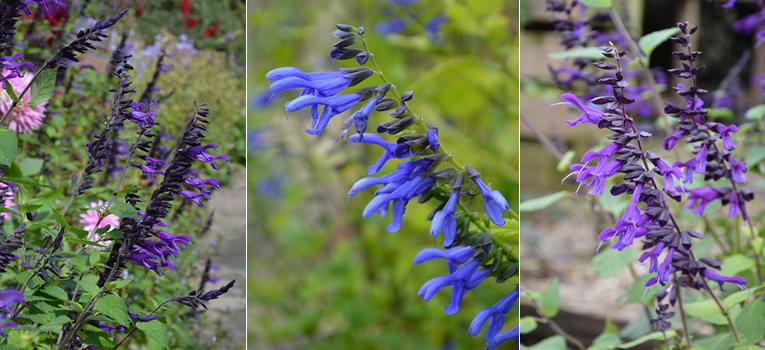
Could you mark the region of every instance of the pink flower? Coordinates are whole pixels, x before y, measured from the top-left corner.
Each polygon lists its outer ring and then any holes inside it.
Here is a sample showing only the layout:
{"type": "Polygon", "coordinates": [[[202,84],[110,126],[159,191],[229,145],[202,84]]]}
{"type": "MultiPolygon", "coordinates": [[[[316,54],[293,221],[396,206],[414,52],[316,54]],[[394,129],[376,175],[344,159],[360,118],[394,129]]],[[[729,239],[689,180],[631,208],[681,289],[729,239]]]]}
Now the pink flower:
{"type": "Polygon", "coordinates": [[[80,222],[83,226],[84,230],[88,231],[88,240],[95,242],[102,240],[105,237],[97,237],[96,234],[97,229],[103,228],[110,225],[109,231],[113,230],[119,227],[120,219],[117,215],[109,214],[102,218],[105,208],[105,203],[102,201],[95,201],[90,204],[90,209],[80,215],[80,222]]]}
{"type": "MultiPolygon", "coordinates": [[[[13,209],[15,206],[14,197],[15,199],[15,188],[11,185],[4,182],[0,182],[0,206],[10,209],[13,209]]],[[[10,217],[11,213],[5,212],[0,213],[0,217],[2,220],[6,220],[10,217]]]]}
{"type": "MultiPolygon", "coordinates": [[[[23,103],[16,106],[9,116],[8,123],[9,128],[15,132],[20,133],[28,133],[39,128],[45,116],[46,107],[47,103],[43,103],[33,108],[28,104],[32,93],[28,91],[21,99],[23,103]]],[[[11,86],[17,95],[29,84],[32,78],[32,74],[24,74],[22,76],[6,80],[11,86]]],[[[12,99],[4,89],[0,89],[0,112],[4,114],[10,107],[12,103],[12,99]]],[[[9,74],[9,71],[4,70],[3,75],[9,74]]]]}

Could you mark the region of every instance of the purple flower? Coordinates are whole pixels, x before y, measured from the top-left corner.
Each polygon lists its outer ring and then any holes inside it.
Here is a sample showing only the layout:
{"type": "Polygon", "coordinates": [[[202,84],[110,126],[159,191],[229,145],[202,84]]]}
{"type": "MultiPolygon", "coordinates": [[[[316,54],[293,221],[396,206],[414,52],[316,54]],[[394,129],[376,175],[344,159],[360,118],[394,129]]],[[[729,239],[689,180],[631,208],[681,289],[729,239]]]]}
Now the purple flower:
{"type": "Polygon", "coordinates": [[[145,156],[144,160],[147,164],[139,165],[134,165],[142,171],[142,175],[149,178],[156,178],[156,175],[160,175],[164,174],[163,169],[165,165],[164,161],[160,159],[156,159],[149,156],[145,156]]]}
{"type": "Polygon", "coordinates": [[[229,158],[224,154],[216,156],[207,153],[206,150],[211,149],[215,149],[219,147],[215,144],[209,143],[204,146],[195,146],[188,149],[188,153],[191,157],[195,158],[200,161],[210,164],[213,169],[218,170],[219,166],[215,162],[216,160],[229,161],[229,158]]]}
{"type": "Polygon", "coordinates": [[[723,196],[723,192],[714,187],[708,186],[696,188],[694,189],[688,190],[688,204],[684,207],[690,209],[695,208],[693,213],[697,215],[702,215],[707,205],[711,202],[715,200],[719,199],[723,196]]]}
{"type": "Polygon", "coordinates": [[[740,277],[736,276],[730,277],[722,275],[710,268],[704,268],[702,273],[704,277],[705,277],[716,282],[720,285],[720,288],[722,288],[724,283],[731,283],[737,285],[743,289],[746,284],[746,280],[740,277]]]}
{"type": "Polygon", "coordinates": [[[574,106],[582,112],[575,120],[566,121],[569,126],[573,126],[584,123],[590,123],[596,125],[598,125],[601,120],[601,116],[602,112],[594,108],[588,106],[581,102],[577,96],[571,93],[563,93],[560,97],[564,102],[574,106]]]}
{"type": "Polygon", "coordinates": [[[433,42],[438,42],[441,40],[440,35],[439,36],[441,27],[447,20],[446,16],[442,13],[438,13],[425,24],[425,29],[428,34],[433,42]]]}
{"type": "Polygon", "coordinates": [[[391,20],[377,22],[374,27],[376,32],[383,35],[397,34],[403,32],[406,28],[406,23],[402,19],[396,18],[389,19],[391,20]]]}
{"type": "Polygon", "coordinates": [[[362,95],[357,93],[346,94],[327,97],[311,95],[303,95],[287,103],[285,106],[287,112],[293,112],[306,107],[311,107],[312,123],[311,128],[305,131],[310,134],[317,135],[323,133],[332,118],[346,111],[351,108],[356,104],[361,101],[362,95]],[[324,106],[320,116],[319,113],[319,106],[324,106]]]}
{"type": "Polygon", "coordinates": [[[616,160],[610,162],[609,159],[623,146],[617,143],[611,143],[597,151],[590,150],[583,155],[582,160],[583,164],[573,164],[569,169],[573,172],[570,175],[576,174],[576,181],[580,183],[580,187],[591,188],[588,194],[595,195],[602,195],[606,179],[616,174],[624,163],[616,160]],[[596,165],[592,166],[586,165],[595,158],[597,161],[596,165]]]}
{"type": "Polygon", "coordinates": [[[660,173],[663,178],[664,184],[664,188],[665,192],[672,194],[676,194],[684,191],[682,184],[682,173],[680,167],[670,166],[662,159],[660,157],[653,155],[649,155],[649,158],[654,165],[658,168],[660,173]],[[680,185],[678,186],[675,185],[675,179],[680,180],[680,185]]]}
{"type": "Polygon", "coordinates": [[[491,350],[495,349],[498,345],[505,341],[513,339],[517,340],[519,329],[518,324],[510,330],[501,334],[500,333],[505,321],[505,316],[510,310],[517,300],[519,296],[519,290],[517,289],[498,301],[495,305],[481,310],[474,318],[469,328],[469,335],[474,336],[479,334],[484,325],[488,319],[488,324],[486,328],[485,338],[487,342],[486,349],[491,350]]]}
{"type": "Polygon", "coordinates": [[[734,125],[725,126],[725,125],[720,123],[716,123],[711,127],[715,132],[719,134],[722,140],[723,146],[726,150],[734,150],[736,147],[733,141],[732,142],[731,134],[738,132],[738,128],[734,125]]]}
{"type": "Polygon", "coordinates": [[[722,7],[729,10],[734,8],[735,4],[736,4],[736,0],[727,0],[725,4],[722,5],[722,7]]]}
{"type": "Polygon", "coordinates": [[[741,183],[745,182],[744,174],[747,170],[746,164],[742,161],[738,161],[732,154],[728,154],[726,159],[727,159],[730,165],[731,178],[734,182],[741,183]]]}

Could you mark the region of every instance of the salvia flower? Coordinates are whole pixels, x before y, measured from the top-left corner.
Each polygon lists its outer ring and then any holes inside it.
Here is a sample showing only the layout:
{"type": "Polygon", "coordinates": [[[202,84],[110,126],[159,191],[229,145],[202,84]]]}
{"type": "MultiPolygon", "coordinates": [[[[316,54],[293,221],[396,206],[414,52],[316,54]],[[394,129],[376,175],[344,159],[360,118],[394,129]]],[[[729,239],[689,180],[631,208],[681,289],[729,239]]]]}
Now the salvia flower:
{"type": "Polygon", "coordinates": [[[456,236],[457,224],[455,216],[456,203],[458,202],[464,179],[462,174],[456,178],[449,198],[443,208],[434,214],[430,229],[431,234],[435,239],[442,231],[444,236],[443,245],[444,247],[448,247],[452,245],[456,236]]]}
{"type": "Polygon", "coordinates": [[[16,289],[11,288],[1,291],[0,292],[0,308],[5,312],[5,316],[0,314],[0,336],[6,337],[7,335],[4,330],[6,328],[14,328],[17,326],[14,322],[9,320],[12,315],[12,311],[11,307],[16,304],[24,303],[25,301],[21,292],[16,289]]]}
{"type": "MultiPolygon", "coordinates": [[[[15,197],[16,193],[15,184],[8,182],[4,182],[0,181],[0,204],[2,207],[10,210],[14,210],[15,206],[15,197]]],[[[4,220],[8,220],[11,216],[12,212],[2,212],[0,215],[0,219],[4,220]]]]}
{"type": "Polygon", "coordinates": [[[474,255],[473,248],[461,246],[442,251],[432,248],[427,248],[418,253],[414,260],[415,265],[432,259],[441,258],[447,260],[449,275],[440,276],[432,279],[424,283],[417,294],[426,301],[432,299],[438,291],[445,287],[452,286],[452,295],[451,302],[444,309],[445,313],[450,315],[456,313],[459,309],[464,294],[478,285],[488,276],[489,271],[483,268],[479,268],[480,262],[476,260],[467,261],[474,255]]]}
{"type": "Polygon", "coordinates": [[[493,350],[500,344],[509,340],[514,340],[518,338],[519,332],[519,325],[514,326],[510,330],[500,333],[505,321],[505,316],[517,301],[519,296],[519,290],[517,289],[512,292],[500,300],[494,305],[479,311],[471,323],[469,330],[470,336],[477,336],[486,323],[487,324],[485,333],[486,345],[486,350],[493,350]]]}
{"type": "Polygon", "coordinates": [[[473,168],[467,165],[465,167],[472,181],[477,185],[484,200],[484,210],[494,224],[502,226],[506,223],[503,217],[503,213],[510,209],[509,204],[502,194],[498,191],[490,189],[480,178],[480,174],[473,168]]]}
{"type": "Polygon", "coordinates": [[[215,170],[219,170],[219,167],[216,162],[218,160],[226,162],[230,160],[227,155],[223,154],[215,156],[205,152],[209,149],[215,149],[219,147],[213,143],[209,143],[205,145],[194,146],[188,149],[188,154],[192,157],[202,162],[207,163],[215,170]]]}

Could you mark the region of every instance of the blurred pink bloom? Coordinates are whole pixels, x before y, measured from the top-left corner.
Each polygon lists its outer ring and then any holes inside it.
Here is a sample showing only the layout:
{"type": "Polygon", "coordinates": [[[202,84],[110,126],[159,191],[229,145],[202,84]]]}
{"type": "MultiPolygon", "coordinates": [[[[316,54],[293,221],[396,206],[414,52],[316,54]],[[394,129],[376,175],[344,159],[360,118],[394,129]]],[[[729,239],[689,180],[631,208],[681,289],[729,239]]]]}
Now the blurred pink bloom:
{"type": "MultiPolygon", "coordinates": [[[[15,206],[14,197],[15,199],[15,190],[13,186],[9,186],[6,182],[0,182],[0,206],[10,209],[13,209],[15,206]]],[[[11,213],[3,212],[5,213],[0,213],[0,219],[6,220],[10,217],[11,213]]]]}
{"type": "MultiPolygon", "coordinates": [[[[88,231],[88,235],[87,239],[95,242],[103,239],[105,237],[96,237],[96,230],[110,225],[110,231],[119,227],[120,219],[117,215],[109,214],[102,218],[103,213],[105,210],[105,203],[102,201],[95,201],[90,204],[90,209],[80,215],[80,222],[83,226],[84,230],[88,231]]],[[[112,244],[109,242],[103,242],[107,245],[112,244]]]]}
{"type": "MultiPolygon", "coordinates": [[[[8,124],[10,129],[18,133],[28,133],[39,128],[45,116],[46,107],[47,103],[43,103],[33,108],[28,104],[32,93],[28,91],[21,99],[24,103],[16,106],[9,117],[8,124]]],[[[27,73],[20,77],[13,78],[6,80],[11,86],[17,95],[28,85],[32,78],[32,75],[27,73]]],[[[0,113],[5,113],[10,107],[12,103],[12,99],[4,89],[0,89],[0,113]]],[[[3,70],[3,76],[11,72],[3,70]]]]}

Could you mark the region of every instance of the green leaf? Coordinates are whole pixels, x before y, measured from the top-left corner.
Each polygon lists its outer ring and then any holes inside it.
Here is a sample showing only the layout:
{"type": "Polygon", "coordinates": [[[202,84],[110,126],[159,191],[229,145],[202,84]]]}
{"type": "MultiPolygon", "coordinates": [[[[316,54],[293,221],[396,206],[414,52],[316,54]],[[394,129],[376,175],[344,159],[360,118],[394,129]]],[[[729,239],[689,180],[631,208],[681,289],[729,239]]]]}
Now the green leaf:
{"type": "Polygon", "coordinates": [[[127,279],[121,279],[109,282],[106,286],[108,290],[113,290],[120,289],[126,286],[132,282],[134,280],[131,278],[127,279]]]}
{"type": "Polygon", "coordinates": [[[695,302],[685,304],[685,310],[688,315],[696,317],[706,317],[718,314],[721,312],[714,301],[710,299],[701,301],[695,302]]]}
{"type": "Polygon", "coordinates": [[[561,336],[553,336],[542,341],[538,343],[533,346],[523,346],[519,347],[523,350],[566,350],[566,344],[565,339],[561,336]]]}
{"type": "Polygon", "coordinates": [[[613,5],[611,0],[580,0],[580,2],[584,5],[588,7],[595,8],[609,8],[613,5]]]}
{"type": "Polygon", "coordinates": [[[88,293],[92,296],[97,295],[100,290],[97,284],[99,277],[93,274],[89,274],[82,277],[80,281],[80,288],[84,291],[88,293]]]}
{"type": "Polygon", "coordinates": [[[601,52],[600,49],[592,47],[579,47],[581,48],[576,48],[565,51],[554,53],[549,54],[550,58],[559,60],[570,59],[603,59],[604,57],[601,52]]]}
{"type": "Polygon", "coordinates": [[[531,212],[540,210],[546,208],[564,198],[569,196],[570,192],[566,191],[560,191],[540,197],[521,202],[519,207],[519,211],[524,212],[531,212]]]}
{"type": "Polygon", "coordinates": [[[562,156],[558,163],[556,167],[556,170],[560,171],[564,171],[568,170],[571,164],[573,159],[576,154],[573,150],[569,150],[562,156]]]}
{"type": "Polygon", "coordinates": [[[645,35],[639,39],[638,45],[643,52],[649,57],[654,50],[660,45],[664,42],[668,40],[671,36],[675,35],[679,32],[679,28],[675,27],[656,31],[645,35]]]}
{"type": "Polygon", "coordinates": [[[60,300],[68,300],[68,296],[66,291],[62,288],[54,285],[50,285],[45,287],[45,288],[41,290],[42,292],[60,300]]]}
{"type": "Polygon", "coordinates": [[[32,176],[37,175],[41,171],[44,161],[43,159],[35,158],[23,158],[18,164],[24,176],[32,176]]]}
{"type": "Polygon", "coordinates": [[[586,349],[589,350],[605,350],[612,349],[621,344],[622,342],[621,338],[617,334],[609,333],[605,333],[599,335],[593,342],[591,346],[586,349]]]}
{"type": "Polygon", "coordinates": [[[753,268],[755,264],[753,259],[740,254],[730,256],[726,257],[722,262],[721,274],[728,276],[732,276],[744,271],[748,270],[753,268]]]}
{"type": "Polygon", "coordinates": [[[649,341],[655,341],[662,340],[666,338],[673,338],[676,332],[673,330],[669,330],[664,333],[660,332],[655,332],[645,335],[626,343],[622,344],[617,347],[620,349],[629,349],[649,341]]]}
{"type": "Polygon", "coordinates": [[[542,296],[540,303],[540,310],[545,317],[549,318],[553,318],[558,313],[560,305],[559,294],[559,281],[557,278],[553,278],[548,284],[542,296]]]}
{"type": "Polygon", "coordinates": [[[745,113],[745,117],[748,119],[757,120],[765,118],[765,104],[761,105],[758,105],[751,108],[745,113]]]}
{"type": "Polygon", "coordinates": [[[614,275],[633,261],[635,256],[637,255],[634,248],[628,248],[623,251],[605,248],[592,259],[592,266],[594,271],[601,277],[609,277],[614,275]]]}
{"type": "Polygon", "coordinates": [[[121,218],[137,218],[138,211],[134,207],[127,203],[122,202],[118,202],[112,206],[110,211],[121,218]]]}
{"type": "Polygon", "coordinates": [[[734,324],[743,342],[747,344],[753,344],[765,337],[765,302],[757,300],[750,303],[745,304],[742,311],[735,319],[734,324]]]}
{"type": "Polygon", "coordinates": [[[18,139],[16,133],[8,129],[0,129],[0,166],[10,166],[14,159],[16,154],[18,143],[18,139]]]}
{"type": "Polygon", "coordinates": [[[147,337],[149,339],[160,346],[160,348],[164,349],[168,349],[167,330],[164,324],[157,320],[153,320],[149,322],[140,322],[136,323],[136,327],[144,333],[147,337]]]}
{"type": "Polygon", "coordinates": [[[121,325],[126,326],[130,325],[129,317],[128,317],[126,305],[123,299],[114,294],[107,294],[96,302],[94,308],[97,311],[121,325]]]}
{"type": "Polygon", "coordinates": [[[525,334],[529,333],[533,331],[537,328],[537,322],[534,318],[534,317],[529,316],[525,316],[520,319],[519,324],[520,333],[525,334]]]}
{"type": "Polygon", "coordinates": [[[52,96],[56,81],[57,73],[57,69],[53,69],[45,68],[38,76],[31,86],[31,97],[29,101],[30,106],[34,108],[48,101],[52,96]]]}
{"type": "Polygon", "coordinates": [[[730,333],[726,332],[709,337],[705,338],[694,341],[694,347],[698,347],[702,349],[716,350],[719,349],[731,349],[735,343],[734,339],[730,333]]]}
{"type": "Polygon", "coordinates": [[[752,288],[734,293],[725,298],[722,303],[723,307],[727,310],[739,303],[744,301],[756,291],[759,287],[755,288],[752,288]]]}
{"type": "Polygon", "coordinates": [[[3,81],[3,85],[6,92],[13,102],[17,103],[17,105],[20,101],[12,86],[8,80],[4,80],[6,81],[3,81]]]}

